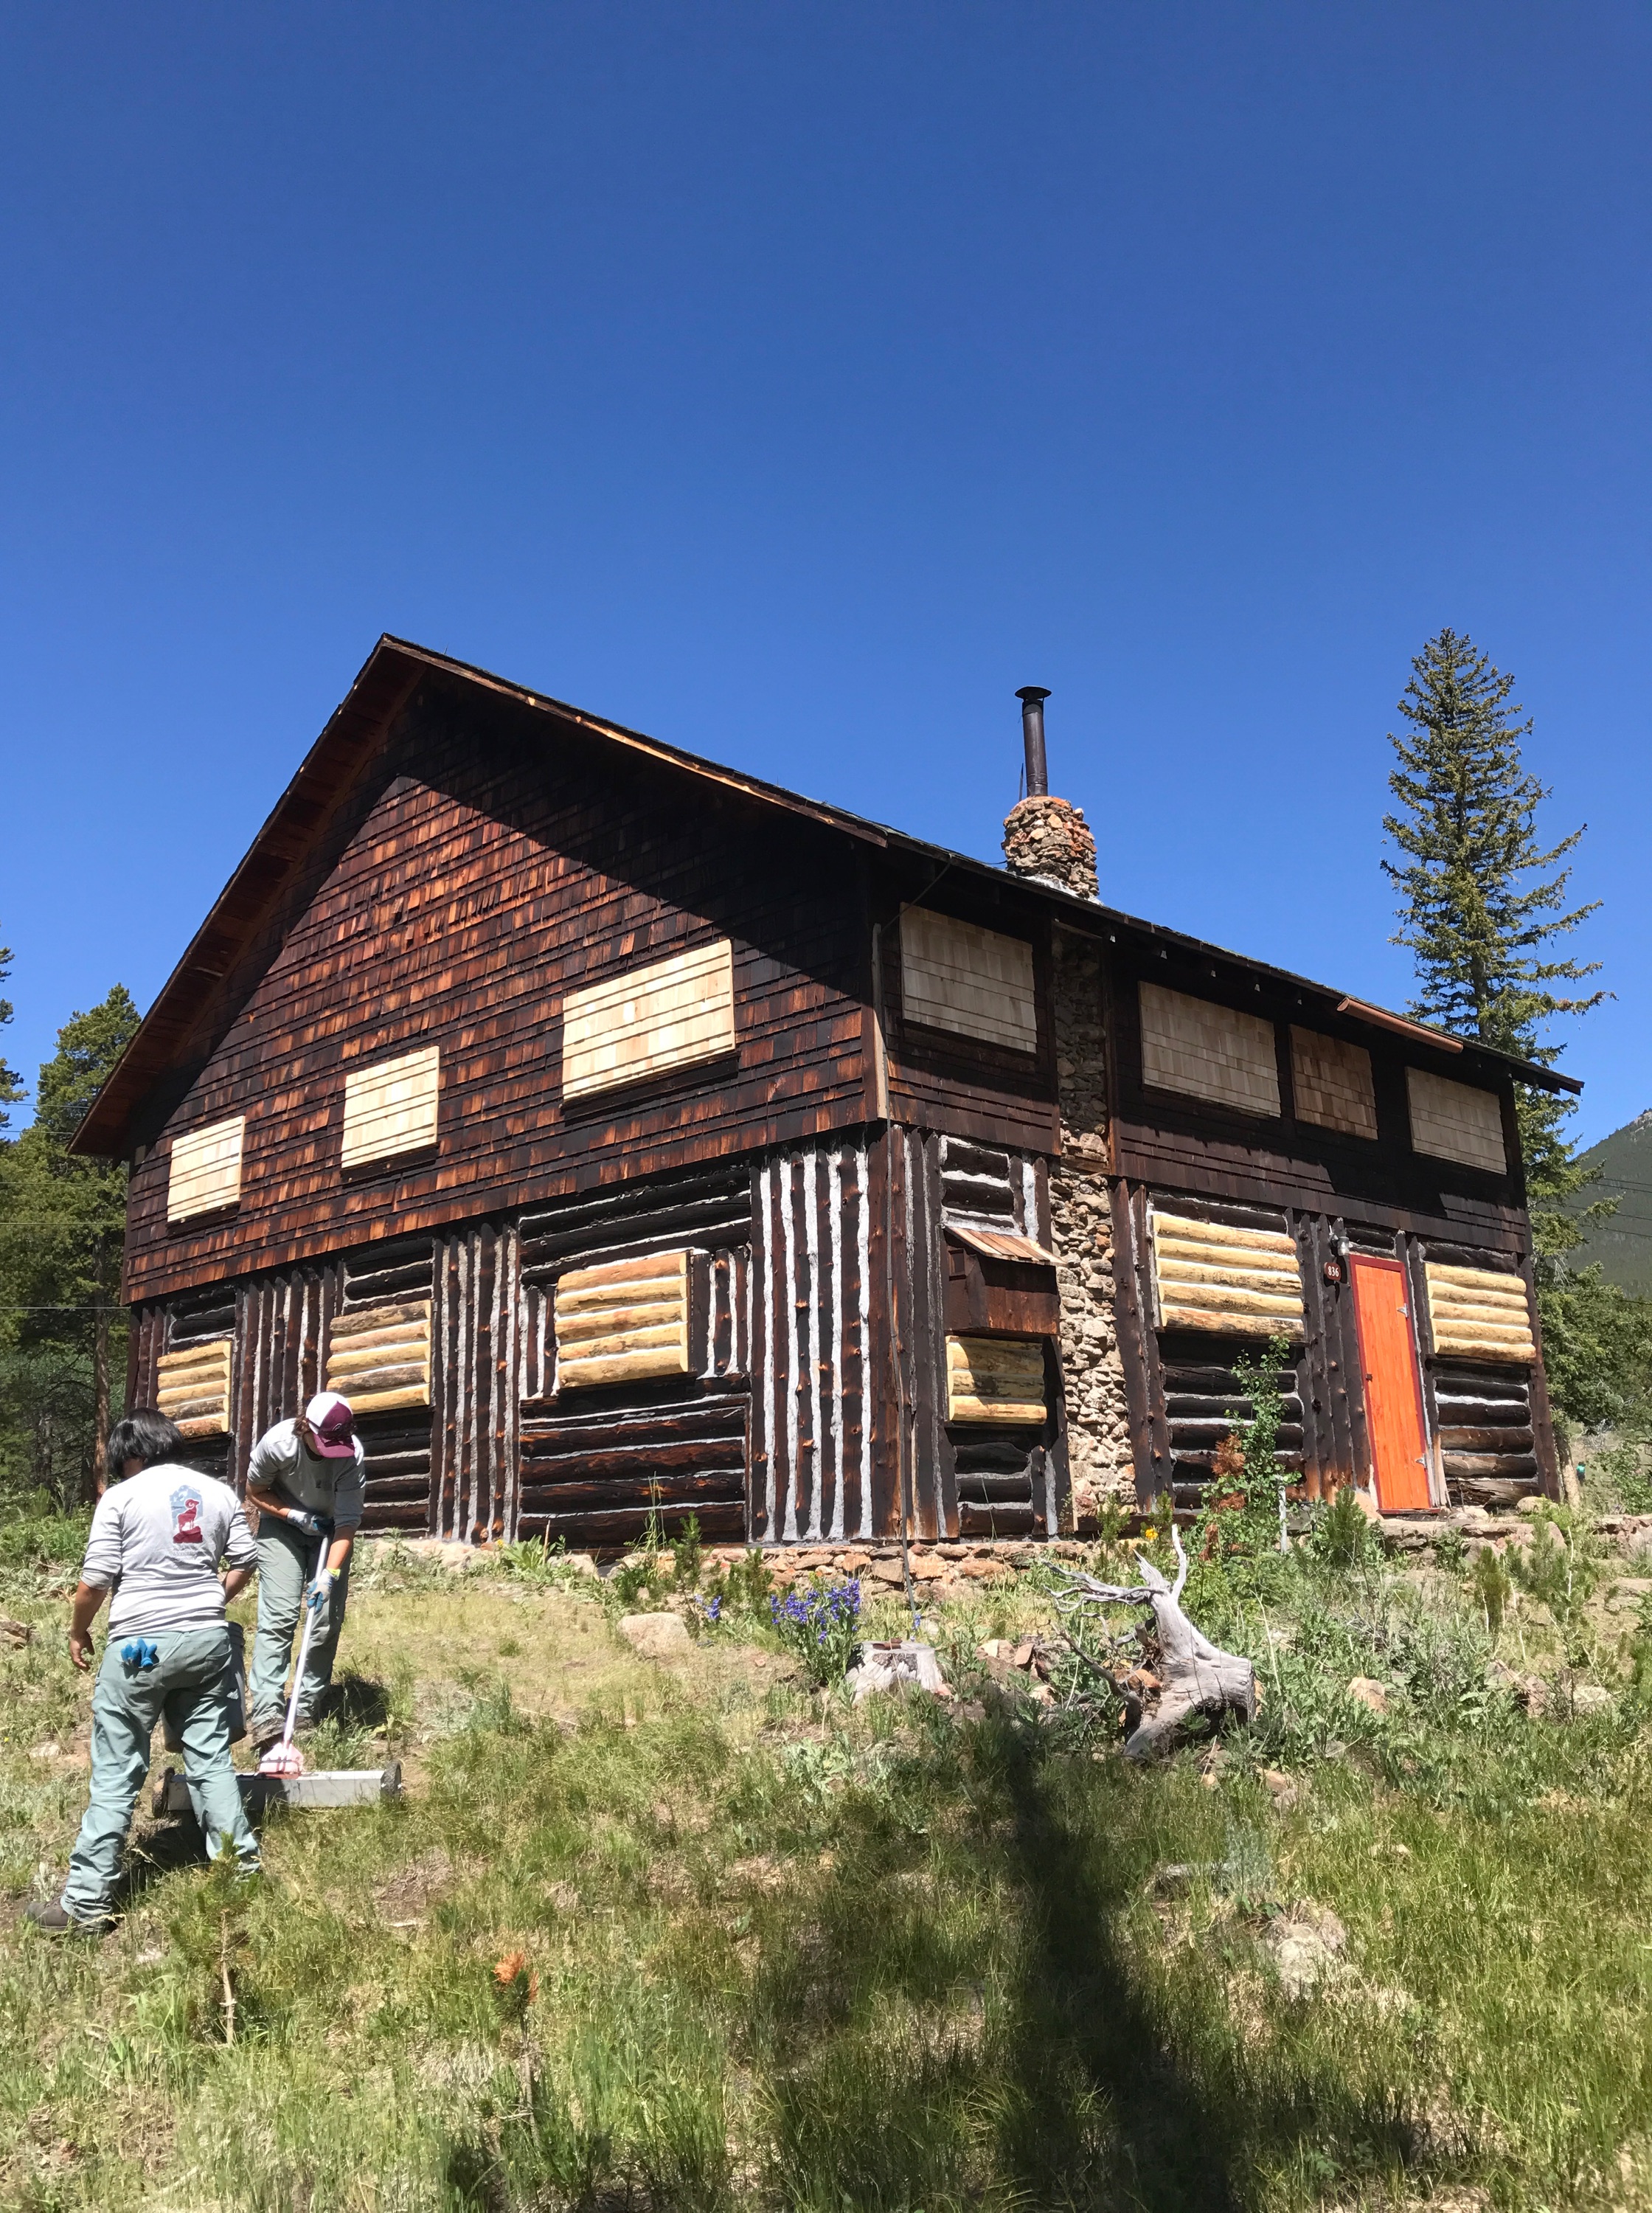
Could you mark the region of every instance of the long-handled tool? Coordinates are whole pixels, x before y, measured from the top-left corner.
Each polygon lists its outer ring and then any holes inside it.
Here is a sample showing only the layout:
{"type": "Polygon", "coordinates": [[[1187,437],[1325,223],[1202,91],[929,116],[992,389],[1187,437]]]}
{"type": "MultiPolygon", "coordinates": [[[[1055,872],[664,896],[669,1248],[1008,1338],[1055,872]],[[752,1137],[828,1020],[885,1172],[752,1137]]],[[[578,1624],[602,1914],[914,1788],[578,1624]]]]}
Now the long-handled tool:
{"type": "MultiPolygon", "coordinates": [[[[303,1775],[303,1759],[293,1741],[306,1663],[320,1606],[313,1597],[314,1576],[307,1582],[304,1600],[304,1619],[283,1736],[261,1759],[258,1771],[265,1777],[291,1779],[303,1775]]],[[[327,1543],[323,1534],[315,1557],[318,1575],[327,1543]]]]}

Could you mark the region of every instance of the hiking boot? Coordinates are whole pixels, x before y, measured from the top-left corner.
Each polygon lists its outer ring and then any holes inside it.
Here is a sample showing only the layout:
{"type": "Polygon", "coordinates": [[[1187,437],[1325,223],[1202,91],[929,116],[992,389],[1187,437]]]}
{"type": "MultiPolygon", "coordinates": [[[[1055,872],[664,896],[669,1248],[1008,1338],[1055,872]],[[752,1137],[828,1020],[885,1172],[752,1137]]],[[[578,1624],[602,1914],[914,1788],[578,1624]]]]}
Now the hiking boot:
{"type": "Polygon", "coordinates": [[[253,1750],[259,1759],[281,1741],[284,1733],[284,1716],[271,1720],[254,1721],[251,1726],[250,1735],[253,1750]]]}
{"type": "Polygon", "coordinates": [[[83,1921],[68,1913],[59,1901],[30,1903],[25,1909],[25,1919],[43,1934],[58,1936],[76,1932],[101,1936],[106,1934],[113,1923],[107,1915],[91,1921],[83,1921]]]}

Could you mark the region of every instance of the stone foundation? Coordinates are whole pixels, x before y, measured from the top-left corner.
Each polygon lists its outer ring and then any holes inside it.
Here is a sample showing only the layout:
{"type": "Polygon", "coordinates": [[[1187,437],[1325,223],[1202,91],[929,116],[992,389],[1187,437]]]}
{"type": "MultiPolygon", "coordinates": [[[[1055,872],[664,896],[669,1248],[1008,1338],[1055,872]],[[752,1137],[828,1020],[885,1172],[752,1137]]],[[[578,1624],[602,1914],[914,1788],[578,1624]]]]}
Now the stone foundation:
{"type": "Polygon", "coordinates": [[[1061,1353],[1065,1389],[1074,1515],[1079,1528],[1091,1523],[1104,1501],[1112,1497],[1129,1509],[1135,1505],[1135,1478],[1122,1364],[1116,1329],[1110,1183],[1107,1176],[1106,1069],[1100,953],[1088,939],[1058,929],[1054,933],[1052,990],[1063,1157],[1051,1167],[1050,1195],[1061,1306],[1061,1353]]]}

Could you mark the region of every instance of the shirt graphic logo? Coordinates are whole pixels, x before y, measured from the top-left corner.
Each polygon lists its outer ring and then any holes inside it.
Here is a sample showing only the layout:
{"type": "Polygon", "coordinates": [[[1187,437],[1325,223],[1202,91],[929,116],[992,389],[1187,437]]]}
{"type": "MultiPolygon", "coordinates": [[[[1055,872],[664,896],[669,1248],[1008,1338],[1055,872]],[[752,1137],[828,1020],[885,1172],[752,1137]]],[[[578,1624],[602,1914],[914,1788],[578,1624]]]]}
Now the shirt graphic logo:
{"type": "Polygon", "coordinates": [[[171,1494],[170,1502],[174,1521],[173,1540],[175,1545],[201,1545],[205,1539],[198,1521],[203,1502],[199,1492],[181,1486],[171,1494]]]}

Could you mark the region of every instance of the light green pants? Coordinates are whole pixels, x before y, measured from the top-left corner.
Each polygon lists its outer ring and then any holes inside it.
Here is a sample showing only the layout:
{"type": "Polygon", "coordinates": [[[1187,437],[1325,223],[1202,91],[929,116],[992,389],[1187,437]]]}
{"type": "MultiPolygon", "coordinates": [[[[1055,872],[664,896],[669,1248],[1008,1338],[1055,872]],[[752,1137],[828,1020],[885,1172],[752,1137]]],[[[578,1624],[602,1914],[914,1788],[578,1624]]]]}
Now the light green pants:
{"type": "MultiPolygon", "coordinates": [[[[262,1516],[259,1533],[258,1613],[249,1689],[252,1732],[255,1740],[284,1722],[287,1680],[303,1611],[303,1594],[321,1553],[331,1542],[306,1536],[268,1514],[262,1516]]],[[[347,1564],[334,1585],[325,1618],[314,1626],[300,1692],[299,1719],[312,1722],[330,1682],[347,1600],[349,1570],[347,1564]]]]}
{"type": "Polygon", "coordinates": [[[96,1921],[111,1910],[133,1807],[149,1769],[152,1734],[163,1712],[181,1741],[192,1803],[212,1856],[231,1848],[249,1873],[259,1866],[259,1845],[246,1818],[231,1759],[230,1716],[235,1689],[229,1631],[222,1625],[157,1634],[149,1640],[160,1655],[155,1665],[140,1671],[125,1666],[119,1654],[131,1637],[125,1631],[112,1637],[100,1668],[93,1700],[91,1795],[74,1848],[61,1904],[78,1921],[96,1921]]]}

